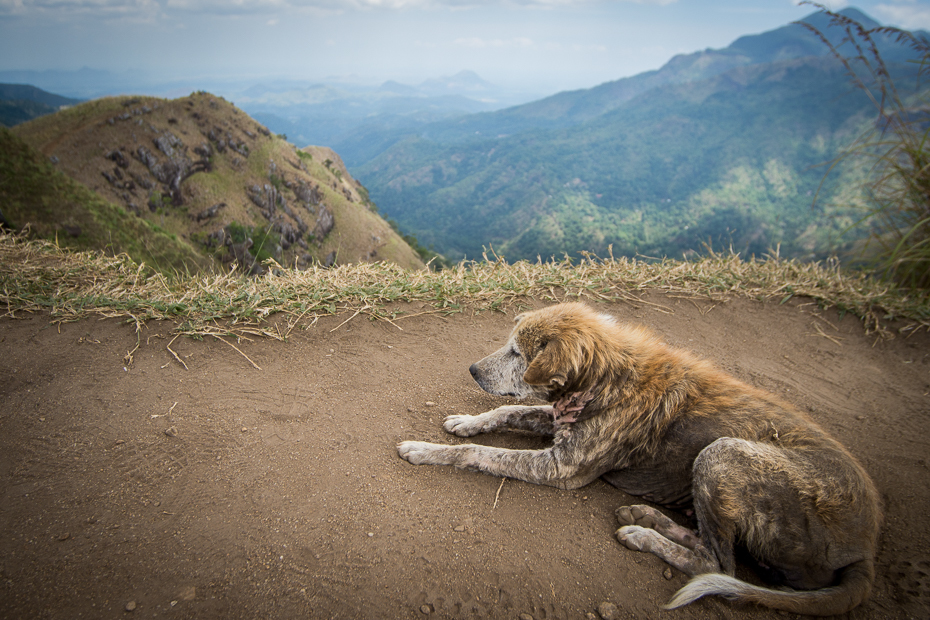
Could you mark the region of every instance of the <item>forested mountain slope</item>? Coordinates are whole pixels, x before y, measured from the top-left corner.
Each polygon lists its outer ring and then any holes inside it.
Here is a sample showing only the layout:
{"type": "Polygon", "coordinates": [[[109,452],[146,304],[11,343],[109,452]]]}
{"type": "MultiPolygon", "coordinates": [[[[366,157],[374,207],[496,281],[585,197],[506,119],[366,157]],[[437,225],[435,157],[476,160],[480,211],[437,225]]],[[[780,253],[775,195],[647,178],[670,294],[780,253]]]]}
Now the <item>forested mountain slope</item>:
{"type": "MultiPolygon", "coordinates": [[[[798,24],[737,40],[730,48],[677,57],[658,71],[491,114],[474,115],[455,122],[431,125],[399,142],[355,170],[382,209],[419,240],[454,258],[477,257],[488,244],[512,259],[591,251],[602,254],[612,245],[614,254],[686,256],[708,243],[758,255],[780,246],[783,254],[814,258],[838,251],[837,238],[858,216],[853,181],[862,171],[847,168],[831,176],[815,206],[811,206],[827,167],[822,167],[872,122],[875,110],[869,99],[852,85],[843,68],[816,36],[798,24]]],[[[903,92],[913,85],[914,66],[899,61],[910,51],[885,38],[881,43],[892,71],[900,78],[903,92]]],[[[866,24],[874,23],[856,10],[846,11],[866,24]]],[[[818,14],[809,19],[826,28],[818,14]]]]}

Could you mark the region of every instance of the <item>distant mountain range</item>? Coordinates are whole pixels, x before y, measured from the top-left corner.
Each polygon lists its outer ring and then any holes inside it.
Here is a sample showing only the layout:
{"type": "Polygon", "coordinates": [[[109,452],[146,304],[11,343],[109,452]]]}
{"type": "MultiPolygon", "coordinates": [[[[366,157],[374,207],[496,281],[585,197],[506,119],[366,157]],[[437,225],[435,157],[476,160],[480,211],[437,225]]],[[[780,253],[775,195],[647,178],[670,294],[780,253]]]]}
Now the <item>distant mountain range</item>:
{"type": "MultiPolygon", "coordinates": [[[[426,124],[413,131],[359,131],[352,141],[337,146],[381,209],[420,240],[452,258],[477,258],[488,245],[511,259],[557,256],[585,251],[628,255],[679,256],[701,250],[704,244],[759,255],[779,247],[783,255],[818,258],[838,250],[837,237],[855,221],[856,183],[862,172],[849,167],[833,172],[822,189],[816,206],[811,206],[826,169],[817,165],[832,159],[873,121],[876,110],[867,96],[854,88],[844,70],[817,36],[801,25],[792,24],[769,32],[742,37],[727,48],[677,56],[660,69],[585,90],[562,93],[521,106],[426,124]]],[[[878,36],[882,54],[905,92],[914,86],[915,65],[905,63],[914,53],[890,36],[878,36]]],[[[820,12],[804,19],[839,44],[843,37],[820,12]]],[[[842,13],[869,28],[878,24],[854,8],[842,13]]]]}
{"type": "MultiPolygon", "coordinates": [[[[76,71],[0,71],[0,82],[24,84],[75,97],[74,101],[117,95],[149,95],[174,97],[196,91],[210,91],[233,102],[276,134],[284,135],[298,145],[321,144],[347,150],[350,165],[369,159],[391,145],[396,139],[429,123],[486,111],[497,110],[539,98],[540,93],[522,91],[490,83],[471,71],[461,71],[453,75],[427,79],[415,85],[389,81],[378,84],[363,83],[355,79],[335,77],[320,81],[289,79],[269,79],[258,81],[246,79],[162,80],[134,71],[119,73],[84,68],[76,71]]],[[[32,103],[7,106],[21,108],[0,119],[7,127],[48,112],[54,109],[32,103]]]]}
{"type": "Polygon", "coordinates": [[[284,134],[297,144],[324,144],[339,152],[350,166],[366,161],[384,150],[399,138],[432,123],[498,109],[530,100],[532,96],[490,84],[472,71],[462,71],[454,75],[428,79],[418,85],[409,85],[390,80],[377,87],[332,83],[313,84],[291,81],[255,85],[234,96],[237,104],[276,133],[284,134]]]}
{"type": "Polygon", "coordinates": [[[19,123],[80,103],[80,100],[53,94],[30,85],[16,84],[0,84],[0,126],[10,127],[19,123]]]}
{"type": "MultiPolygon", "coordinates": [[[[373,87],[337,81],[321,84],[293,81],[226,85],[254,121],[224,100],[199,92],[185,99],[117,98],[88,103],[24,124],[20,122],[79,102],[19,83],[0,85],[0,118],[17,129],[1,135],[13,157],[3,174],[25,162],[37,162],[36,192],[63,171],[98,194],[98,199],[155,227],[157,233],[186,247],[173,254],[220,260],[231,256],[214,242],[250,231],[273,234],[275,258],[285,262],[388,259],[402,264],[421,265],[405,241],[376,214],[371,199],[406,232],[452,259],[477,258],[488,247],[512,260],[586,253],[685,257],[709,247],[759,255],[778,249],[782,255],[814,259],[849,248],[857,238],[845,233],[859,217],[858,183],[865,172],[853,166],[838,167],[823,183],[826,163],[875,122],[875,104],[856,87],[822,41],[805,27],[793,23],[769,32],[741,37],[726,48],[676,56],[658,70],[525,103],[527,96],[492,85],[470,71],[411,85],[390,81],[373,87]],[[285,205],[301,204],[318,219],[318,202],[325,200],[340,235],[323,238],[300,227],[310,216],[275,206],[279,197],[285,205]],[[88,114],[96,125],[94,137],[80,136],[75,123],[88,114]],[[149,137],[107,129],[148,122],[149,137]],[[165,167],[170,164],[191,173],[173,186],[165,167]],[[336,151],[308,147],[297,153],[282,137],[292,142],[326,144],[336,151]],[[52,169],[45,163],[29,147],[61,161],[52,169]],[[215,145],[227,142],[230,150],[218,156],[215,145]],[[350,169],[369,189],[351,180],[350,169]]],[[[84,70],[77,72],[0,72],[0,81],[62,85],[59,91],[77,96],[109,89],[129,91],[145,77],[84,70]]],[[[913,51],[891,36],[877,35],[880,51],[904,94],[915,89],[913,51]]],[[[34,205],[71,204],[82,191],[67,189],[64,197],[0,196],[17,207],[3,209],[8,220],[21,225],[34,205]]],[[[56,212],[34,228],[49,236],[65,230],[97,230],[101,221],[117,221],[96,208],[81,226],[66,224],[67,215],[56,212]]],[[[816,12],[805,19],[841,48],[843,33],[829,27],[828,16],[816,12]]],[[[879,24],[854,8],[841,13],[870,29],[879,24]]],[[[80,248],[94,240],[64,239],[80,248]]],[[[175,82],[170,88],[199,88],[175,82]]]]}

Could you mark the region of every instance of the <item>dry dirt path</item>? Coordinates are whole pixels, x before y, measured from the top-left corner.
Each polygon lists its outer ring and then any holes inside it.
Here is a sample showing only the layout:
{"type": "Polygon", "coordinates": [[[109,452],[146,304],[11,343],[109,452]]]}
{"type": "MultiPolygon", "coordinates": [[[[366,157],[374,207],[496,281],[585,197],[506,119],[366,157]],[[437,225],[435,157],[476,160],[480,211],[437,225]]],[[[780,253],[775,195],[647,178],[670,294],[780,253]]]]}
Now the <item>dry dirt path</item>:
{"type": "MultiPolygon", "coordinates": [[[[235,342],[242,354],[219,340],[178,339],[171,345],[187,370],[167,350],[169,325],[149,323],[130,367],[122,358],[137,342],[132,327],[107,319],[52,326],[46,315],[0,321],[0,618],[519,618],[583,618],[605,600],[618,605],[620,618],[783,618],[789,616],[710,599],[668,614],[658,609],[686,579],[654,557],[625,550],[613,538],[613,510],[632,499],[601,482],[568,492],[441,467],[414,467],[396,457],[395,444],[405,438],[456,443],[439,425],[448,413],[477,413],[504,402],[481,392],[468,376],[468,365],[499,346],[510,331],[513,314],[467,312],[453,316],[423,315],[387,324],[348,314],[322,318],[309,330],[295,330],[287,343],[264,340],[235,342]]],[[[852,619],[930,617],[930,337],[924,333],[885,342],[864,334],[858,319],[791,306],[736,300],[715,305],[652,294],[643,305],[600,305],[620,318],[648,323],[672,344],[697,351],[749,383],[769,389],[807,409],[862,460],[882,491],[887,511],[876,586],[870,602],[849,615],[852,619]]],[[[478,438],[493,445],[532,446],[536,441],[515,434],[478,438]]]]}

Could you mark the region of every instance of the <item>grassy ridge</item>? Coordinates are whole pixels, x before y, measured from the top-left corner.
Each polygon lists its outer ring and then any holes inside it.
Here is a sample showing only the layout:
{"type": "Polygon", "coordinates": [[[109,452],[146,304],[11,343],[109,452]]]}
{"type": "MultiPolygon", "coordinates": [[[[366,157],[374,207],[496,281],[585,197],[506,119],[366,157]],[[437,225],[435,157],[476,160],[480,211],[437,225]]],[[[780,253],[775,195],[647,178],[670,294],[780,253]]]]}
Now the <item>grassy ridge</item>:
{"type": "Polygon", "coordinates": [[[734,255],[714,255],[692,262],[666,260],[655,262],[587,256],[579,262],[563,261],[508,263],[502,260],[463,263],[440,272],[408,271],[387,263],[367,263],[302,271],[284,270],[258,278],[246,278],[237,273],[191,276],[170,280],[160,274],[149,274],[125,255],[113,257],[93,252],[74,253],[40,240],[28,241],[15,235],[0,233],[0,300],[9,316],[18,312],[49,311],[54,321],[65,322],[93,316],[119,317],[138,325],[150,319],[174,321],[177,332],[194,336],[229,334],[256,334],[283,340],[293,328],[312,324],[318,317],[348,310],[393,322],[408,315],[391,306],[395,301],[425,304],[424,312],[457,312],[464,309],[495,310],[535,298],[553,302],[578,297],[595,301],[626,301],[647,304],[635,295],[647,290],[720,300],[735,296],[786,301],[795,296],[812,298],[822,306],[861,316],[868,330],[889,334],[889,319],[904,319],[904,329],[930,328],[930,298],[907,293],[863,275],[846,272],[835,263],[804,263],[775,256],[745,261],[734,255]]]}

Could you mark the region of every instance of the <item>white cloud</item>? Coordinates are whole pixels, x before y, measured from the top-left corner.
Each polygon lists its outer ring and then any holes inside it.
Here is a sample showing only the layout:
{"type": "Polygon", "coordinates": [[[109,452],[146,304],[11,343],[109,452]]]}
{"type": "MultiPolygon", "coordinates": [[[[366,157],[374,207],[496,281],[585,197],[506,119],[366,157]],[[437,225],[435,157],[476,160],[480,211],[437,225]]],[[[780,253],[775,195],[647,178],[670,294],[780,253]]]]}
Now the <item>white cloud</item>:
{"type": "Polygon", "coordinates": [[[924,3],[912,2],[900,2],[898,3],[877,5],[874,9],[875,14],[885,23],[910,30],[925,29],[930,30],[930,6],[924,3]]]}
{"type": "Polygon", "coordinates": [[[123,20],[133,22],[151,22],[162,14],[163,0],[0,0],[0,17],[18,17],[63,22],[82,17],[100,21],[123,20]]]}

